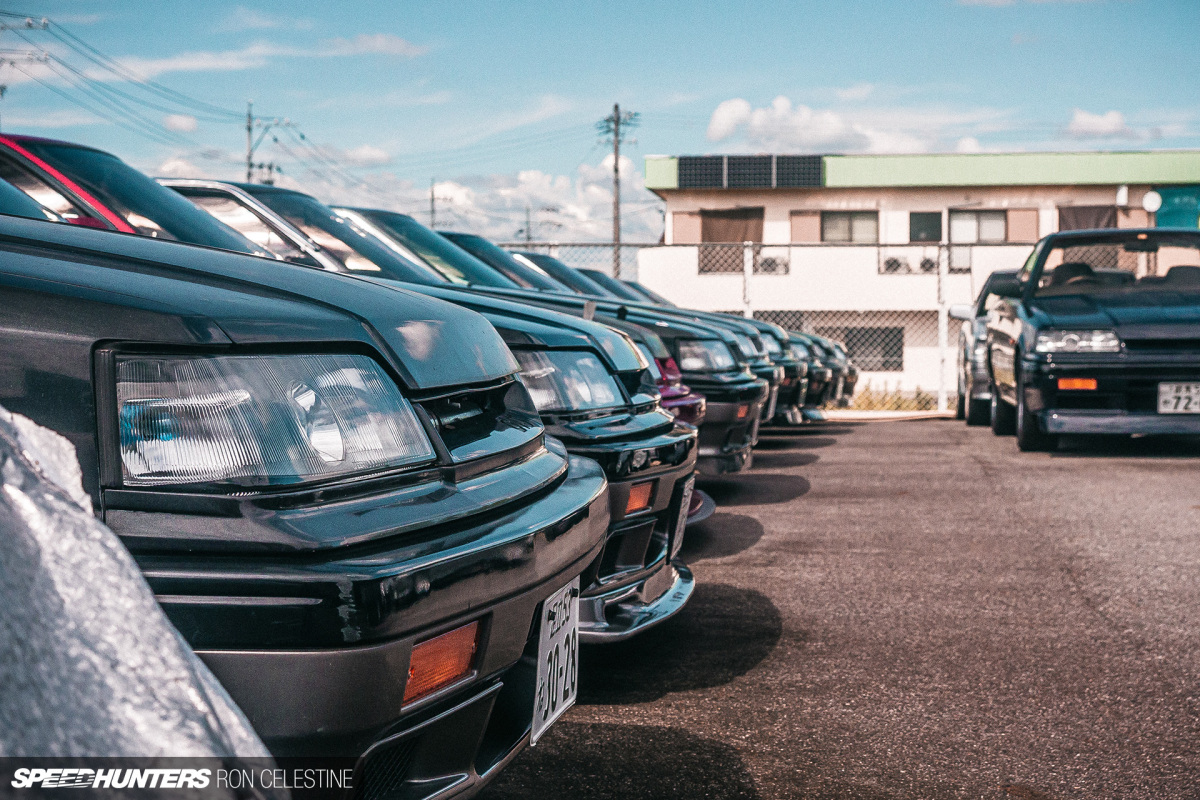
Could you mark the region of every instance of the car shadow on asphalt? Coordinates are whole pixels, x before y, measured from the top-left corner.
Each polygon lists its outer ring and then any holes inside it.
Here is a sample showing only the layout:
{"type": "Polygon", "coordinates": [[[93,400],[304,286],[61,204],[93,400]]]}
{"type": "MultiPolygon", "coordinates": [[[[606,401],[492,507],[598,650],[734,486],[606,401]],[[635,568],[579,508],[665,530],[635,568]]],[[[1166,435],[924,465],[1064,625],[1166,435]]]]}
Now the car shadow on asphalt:
{"type": "Polygon", "coordinates": [[[755,446],[755,458],[761,452],[766,451],[800,449],[814,449],[832,446],[837,443],[838,439],[831,437],[808,437],[804,438],[788,437],[781,437],[761,435],[758,442],[755,446]]]}
{"type": "Polygon", "coordinates": [[[1127,436],[1063,436],[1059,448],[1050,455],[1059,458],[1101,458],[1105,457],[1166,458],[1193,459],[1200,456],[1200,437],[1147,436],[1134,438],[1127,436]]]}
{"type": "Polygon", "coordinates": [[[685,562],[690,564],[701,560],[731,556],[753,547],[763,536],[764,528],[758,520],[749,516],[718,512],[703,522],[687,527],[680,555],[685,562]]]}
{"type": "Polygon", "coordinates": [[[761,592],[718,583],[698,583],[690,602],[676,616],[630,640],[608,645],[581,648],[578,702],[582,705],[644,703],[654,701],[668,694],[722,686],[754,668],[772,653],[782,634],[782,617],[774,604],[761,592]]]}
{"type": "Polygon", "coordinates": [[[755,452],[753,465],[755,469],[762,468],[783,468],[807,466],[819,460],[820,456],[815,453],[803,451],[799,452],[782,452],[771,449],[764,450],[760,448],[755,452]]]}
{"type": "Polygon", "coordinates": [[[834,436],[853,433],[865,423],[838,423],[834,424],[815,423],[804,426],[777,426],[761,428],[761,434],[765,436],[776,436],[792,438],[801,438],[813,436],[834,436]]]}
{"type": "Polygon", "coordinates": [[[651,725],[573,722],[568,717],[554,725],[537,745],[524,751],[480,797],[484,800],[547,798],[646,800],[672,798],[710,798],[714,800],[754,800],[759,797],[752,776],[736,749],[729,744],[705,738],[680,728],[651,725]]]}
{"type": "Polygon", "coordinates": [[[750,474],[705,478],[700,480],[697,485],[711,496],[719,508],[732,506],[755,505],[786,503],[804,495],[811,489],[811,485],[807,479],[799,476],[780,473],[760,473],[753,470],[750,474]]]}

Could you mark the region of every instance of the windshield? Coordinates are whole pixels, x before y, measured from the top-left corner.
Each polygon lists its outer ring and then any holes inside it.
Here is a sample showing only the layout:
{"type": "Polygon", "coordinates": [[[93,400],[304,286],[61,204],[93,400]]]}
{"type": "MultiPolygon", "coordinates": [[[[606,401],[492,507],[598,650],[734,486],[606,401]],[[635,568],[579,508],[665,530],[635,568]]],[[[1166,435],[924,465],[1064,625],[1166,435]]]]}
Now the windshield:
{"type": "Polygon", "coordinates": [[[499,288],[520,288],[516,283],[441,235],[406,215],[393,212],[374,210],[346,209],[351,213],[360,214],[382,232],[408,248],[451,282],[462,285],[475,285],[499,288]]]}
{"type": "Polygon", "coordinates": [[[522,257],[532,262],[551,277],[563,284],[568,288],[583,294],[604,297],[613,297],[612,293],[560,260],[552,256],[542,253],[524,251],[513,254],[517,257],[522,257]]]}
{"type": "Polygon", "coordinates": [[[614,295],[625,300],[642,303],[647,303],[646,299],[619,281],[598,270],[586,269],[580,271],[587,277],[605,288],[614,295]]]}
{"type": "Polygon", "coordinates": [[[445,279],[430,268],[406,258],[314,198],[297,192],[247,188],[249,192],[303,233],[330,255],[337,259],[349,270],[388,279],[431,285],[446,283],[445,279]]]}
{"type": "Polygon", "coordinates": [[[643,294],[652,301],[659,304],[672,307],[676,307],[676,305],[660,294],[637,282],[633,281],[625,281],[630,287],[643,294]]]}
{"type": "Polygon", "coordinates": [[[0,181],[0,214],[43,220],[63,221],[60,216],[42,206],[28,195],[8,182],[0,181]]]}
{"type": "Polygon", "coordinates": [[[1078,295],[1113,298],[1148,293],[1200,293],[1200,234],[1142,232],[1123,236],[1072,237],[1052,244],[1046,252],[1041,271],[1037,276],[1036,297],[1074,296],[1078,295]]]}
{"type": "Polygon", "coordinates": [[[519,262],[511,254],[480,236],[451,232],[438,232],[524,288],[528,288],[548,291],[565,292],[570,290],[555,280],[525,264],[519,262]]]}
{"type": "Polygon", "coordinates": [[[69,176],[127,222],[139,234],[257,255],[268,255],[261,248],[175,192],[164,187],[111,154],[85,148],[46,142],[24,142],[24,147],[69,176]]]}

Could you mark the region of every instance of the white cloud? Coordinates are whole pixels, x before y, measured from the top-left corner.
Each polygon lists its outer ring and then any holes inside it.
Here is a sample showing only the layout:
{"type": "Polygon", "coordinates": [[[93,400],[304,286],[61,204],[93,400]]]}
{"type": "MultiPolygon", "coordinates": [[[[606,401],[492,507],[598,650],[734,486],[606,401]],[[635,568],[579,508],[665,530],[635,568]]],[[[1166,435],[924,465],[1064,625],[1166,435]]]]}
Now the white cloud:
{"type": "Polygon", "coordinates": [[[385,33],[361,34],[351,39],[339,38],[329,40],[322,45],[318,54],[324,56],[347,56],[371,54],[385,55],[406,58],[413,58],[428,53],[428,47],[415,44],[396,35],[385,33]]]}
{"type": "Polygon", "coordinates": [[[1068,136],[1080,139],[1099,139],[1103,138],[1118,139],[1132,139],[1140,137],[1139,133],[1127,125],[1124,115],[1119,111],[1111,110],[1103,114],[1096,114],[1080,109],[1075,109],[1066,130],[1068,136]]]}
{"type": "Polygon", "coordinates": [[[311,29],[316,25],[312,20],[296,18],[270,14],[243,6],[238,6],[220,23],[217,29],[224,32],[233,32],[249,30],[268,30],[273,29],[306,30],[311,29]]]}
{"type": "Polygon", "coordinates": [[[200,178],[206,176],[206,170],[181,157],[171,157],[151,171],[156,176],[180,178],[200,178]]]}
{"type": "Polygon", "coordinates": [[[9,112],[0,108],[0,121],[8,131],[14,127],[21,128],[39,128],[46,129],[65,128],[85,125],[104,124],[105,120],[87,112],[71,109],[38,112],[26,110],[9,112]]]}
{"type": "Polygon", "coordinates": [[[960,153],[979,153],[984,151],[977,137],[967,136],[959,139],[956,143],[955,148],[955,152],[960,153]]]}
{"type": "Polygon", "coordinates": [[[861,152],[876,153],[919,152],[948,148],[965,136],[1014,128],[1011,112],[987,108],[961,110],[938,107],[912,108],[869,108],[857,106],[850,110],[815,109],[805,105],[793,105],[789,98],[780,95],[767,107],[757,109],[741,98],[720,103],[710,119],[707,136],[710,140],[759,151],[784,152],[861,152]]]}
{"type": "MultiPolygon", "coordinates": [[[[283,46],[265,42],[256,42],[242,48],[222,51],[191,51],[161,58],[124,57],[117,60],[124,66],[148,80],[172,72],[207,72],[238,71],[264,67],[271,58],[281,57],[296,58],[332,58],[375,54],[406,58],[411,58],[424,54],[428,48],[414,44],[400,37],[389,34],[364,34],[351,39],[339,38],[324,41],[314,48],[283,46]]],[[[89,78],[106,79],[110,75],[102,70],[92,70],[89,78]]]]}
{"type": "Polygon", "coordinates": [[[392,158],[388,152],[376,146],[369,144],[365,144],[345,151],[344,160],[354,166],[381,166],[390,163],[392,158]]]}
{"type": "Polygon", "coordinates": [[[198,124],[197,118],[191,115],[179,114],[169,114],[163,117],[163,125],[167,130],[181,132],[192,132],[197,130],[198,124]]]}
{"type": "Polygon", "coordinates": [[[845,101],[853,101],[865,99],[873,93],[876,87],[873,84],[865,82],[860,82],[851,86],[843,88],[835,89],[835,93],[840,100],[845,101]]]}
{"type": "Polygon", "coordinates": [[[76,13],[74,14],[63,14],[54,16],[53,21],[57,23],[63,24],[84,26],[96,24],[106,17],[98,13],[76,13]]]}

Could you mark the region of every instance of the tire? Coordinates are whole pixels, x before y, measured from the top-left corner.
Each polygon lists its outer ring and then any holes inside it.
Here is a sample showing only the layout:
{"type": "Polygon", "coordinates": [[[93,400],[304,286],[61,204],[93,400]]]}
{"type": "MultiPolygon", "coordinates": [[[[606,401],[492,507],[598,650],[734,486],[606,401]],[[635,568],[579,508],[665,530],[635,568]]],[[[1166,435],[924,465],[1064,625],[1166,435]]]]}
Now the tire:
{"type": "Polygon", "coordinates": [[[966,419],[966,407],[967,403],[965,393],[960,390],[958,394],[956,409],[955,419],[960,420],[966,419]]]}
{"type": "Polygon", "coordinates": [[[991,388],[990,415],[990,423],[992,431],[996,436],[1007,436],[1014,435],[1016,431],[1016,413],[1014,408],[1000,398],[997,387],[993,384],[991,388]]]}
{"type": "Polygon", "coordinates": [[[1015,432],[1018,448],[1024,452],[1032,452],[1051,451],[1057,448],[1058,436],[1043,432],[1040,428],[1036,414],[1028,409],[1026,403],[1024,381],[1022,376],[1018,375],[1017,386],[1017,394],[1018,402],[1015,414],[1015,432]]]}
{"type": "Polygon", "coordinates": [[[982,400],[972,399],[967,402],[965,419],[968,426],[985,426],[990,424],[990,402],[982,400]]]}

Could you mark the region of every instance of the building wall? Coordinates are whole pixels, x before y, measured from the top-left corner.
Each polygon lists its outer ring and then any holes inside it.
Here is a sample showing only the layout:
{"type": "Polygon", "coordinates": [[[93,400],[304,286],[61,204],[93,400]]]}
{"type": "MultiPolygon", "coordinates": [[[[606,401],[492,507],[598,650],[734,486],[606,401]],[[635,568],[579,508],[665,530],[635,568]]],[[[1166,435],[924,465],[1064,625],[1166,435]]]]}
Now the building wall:
{"type": "MultiPolygon", "coordinates": [[[[1030,186],[907,188],[833,188],[754,190],[683,190],[663,191],[668,219],[666,243],[694,244],[699,241],[698,211],[762,206],[764,210],[763,243],[782,244],[792,242],[791,214],[797,211],[879,211],[879,243],[907,244],[909,235],[909,213],[915,211],[975,210],[1028,209],[1038,211],[1038,237],[1057,231],[1057,207],[1073,205],[1115,205],[1118,185],[1103,186],[1030,186]]],[[[1129,186],[1128,204],[1118,223],[1130,227],[1146,224],[1147,218],[1141,207],[1142,198],[1151,186],[1129,186]]],[[[943,237],[947,232],[947,223],[943,220],[943,237]]]]}

